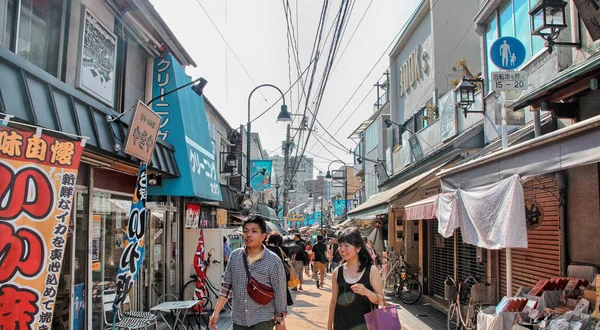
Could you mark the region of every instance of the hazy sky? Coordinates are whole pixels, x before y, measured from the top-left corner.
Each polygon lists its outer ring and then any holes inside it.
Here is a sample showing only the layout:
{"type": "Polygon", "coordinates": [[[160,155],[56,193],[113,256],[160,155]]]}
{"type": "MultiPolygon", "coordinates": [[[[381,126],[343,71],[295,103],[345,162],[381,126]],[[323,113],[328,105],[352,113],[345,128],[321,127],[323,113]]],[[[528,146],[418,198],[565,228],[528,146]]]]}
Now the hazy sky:
{"type": "MultiPolygon", "coordinates": [[[[187,73],[195,78],[201,76],[209,81],[204,90],[205,94],[234,128],[247,122],[247,101],[250,91],[257,85],[265,83],[274,84],[285,92],[297,78],[297,70],[292,59],[291,80],[288,68],[287,36],[286,21],[282,1],[274,0],[150,0],[197,64],[196,68],[188,68],[187,73]],[[241,63],[234,57],[202,8],[206,10],[241,63]]],[[[346,138],[358,125],[372,114],[376,96],[374,88],[359,108],[359,104],[389,65],[389,46],[420,0],[356,0],[338,54],[339,63],[331,73],[317,118],[333,134],[339,129],[335,137],[348,148],[354,148],[355,142],[346,138]],[[383,54],[385,55],[355,95],[350,99],[367,74],[383,54]],[[365,16],[349,44],[349,39],[366,10],[365,16]],[[341,115],[332,123],[335,116],[341,111],[341,115]],[[348,122],[342,126],[343,122],[349,118],[348,122]]],[[[323,2],[315,0],[289,0],[298,36],[301,70],[307,67],[323,2]]],[[[275,123],[279,110],[279,104],[252,124],[252,131],[260,134],[263,148],[276,154],[281,153],[281,141],[285,139],[285,123],[275,123]]],[[[325,171],[329,162],[337,157],[351,163],[353,157],[326,143],[327,151],[312,136],[307,149],[306,156],[315,158],[315,167],[325,171]]],[[[251,104],[251,118],[255,117],[266,109],[279,98],[279,92],[264,86],[253,94],[251,104]]],[[[330,31],[341,0],[331,0],[325,31],[330,31]]],[[[286,100],[291,112],[298,112],[297,101],[298,89],[292,88],[292,95],[286,93],[286,100]]],[[[319,127],[314,133],[330,141],[330,137],[319,127]]],[[[315,81],[320,81],[322,70],[318,69],[315,81]]]]}

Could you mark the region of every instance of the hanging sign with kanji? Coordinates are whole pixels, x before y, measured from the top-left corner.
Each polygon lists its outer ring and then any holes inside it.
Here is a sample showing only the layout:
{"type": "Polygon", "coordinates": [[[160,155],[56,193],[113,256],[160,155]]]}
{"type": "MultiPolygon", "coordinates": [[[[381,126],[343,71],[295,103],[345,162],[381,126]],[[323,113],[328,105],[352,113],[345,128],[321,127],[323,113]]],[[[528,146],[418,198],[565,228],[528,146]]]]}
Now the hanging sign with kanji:
{"type": "Polygon", "coordinates": [[[141,163],[139,170],[135,188],[132,200],[132,204],[127,221],[126,230],[126,242],[124,242],[124,248],[119,261],[119,268],[117,276],[116,291],[116,296],[113,305],[113,310],[119,310],[133,287],[139,273],[144,257],[144,252],[146,243],[145,239],[145,235],[147,220],[147,211],[146,207],[147,197],[147,163],[141,163]]]}
{"type": "Polygon", "coordinates": [[[0,328],[9,329],[34,329],[47,330],[51,328],[55,303],[58,293],[58,286],[72,207],[78,168],[83,148],[79,142],[67,141],[40,134],[13,129],[0,126],[0,328]]]}
{"type": "Polygon", "coordinates": [[[151,159],[158,133],[161,117],[140,101],[138,101],[131,120],[124,151],[125,153],[133,156],[144,162],[149,162],[151,159]]]}

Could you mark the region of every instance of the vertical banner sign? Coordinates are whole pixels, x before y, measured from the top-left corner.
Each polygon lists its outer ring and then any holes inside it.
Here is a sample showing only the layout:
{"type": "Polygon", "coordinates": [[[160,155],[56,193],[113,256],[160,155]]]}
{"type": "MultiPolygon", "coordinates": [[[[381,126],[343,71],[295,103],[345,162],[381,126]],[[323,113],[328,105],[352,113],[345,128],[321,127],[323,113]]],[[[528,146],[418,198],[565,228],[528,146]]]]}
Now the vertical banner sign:
{"type": "Polygon", "coordinates": [[[146,200],[147,202],[147,163],[141,163],[139,170],[134,193],[130,213],[127,220],[126,231],[126,242],[124,242],[124,248],[119,263],[119,268],[117,276],[116,295],[113,305],[113,310],[118,310],[125,301],[137,278],[144,256],[146,223],[147,219],[146,200]]]}
{"type": "Polygon", "coordinates": [[[338,199],[334,200],[334,215],[337,217],[343,216],[344,212],[344,205],[346,202],[346,200],[344,199],[338,199]]]}
{"type": "MultiPolygon", "coordinates": [[[[206,289],[204,286],[204,282],[206,278],[206,275],[204,271],[205,267],[204,262],[204,254],[205,250],[204,245],[204,240],[203,225],[201,225],[200,233],[198,241],[197,249],[194,258],[194,268],[196,272],[197,276],[196,280],[194,293],[193,298],[195,300],[201,300],[208,295],[206,295],[206,289]]],[[[197,304],[195,308],[198,312],[202,312],[201,308],[197,304]]]]}
{"type": "Polygon", "coordinates": [[[251,168],[250,173],[251,179],[250,181],[252,189],[258,191],[263,191],[271,187],[272,164],[272,160],[251,160],[250,162],[251,168]]]}
{"type": "Polygon", "coordinates": [[[0,126],[0,329],[34,329],[47,330],[51,328],[61,269],[75,190],[77,171],[83,149],[79,143],[0,126]]]}

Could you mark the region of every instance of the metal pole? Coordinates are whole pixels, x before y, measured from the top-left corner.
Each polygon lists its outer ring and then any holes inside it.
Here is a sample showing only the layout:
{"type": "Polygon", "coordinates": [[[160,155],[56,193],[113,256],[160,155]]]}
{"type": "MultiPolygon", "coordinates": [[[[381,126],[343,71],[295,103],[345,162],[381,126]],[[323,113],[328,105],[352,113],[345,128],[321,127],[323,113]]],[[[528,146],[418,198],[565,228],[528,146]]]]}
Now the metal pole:
{"type": "Polygon", "coordinates": [[[324,217],[323,200],[323,192],[321,195],[321,220],[320,218],[321,224],[321,235],[324,235],[323,226],[324,217]]]}
{"type": "Polygon", "coordinates": [[[246,126],[247,132],[246,136],[247,142],[246,150],[247,154],[246,175],[246,184],[247,192],[249,192],[251,187],[250,186],[250,171],[251,149],[251,125],[250,110],[251,106],[250,105],[251,97],[256,90],[262,87],[268,86],[276,89],[281,94],[283,103],[285,106],[285,97],[282,91],[277,87],[271,84],[263,84],[254,88],[251,92],[248,97],[248,109],[247,128],[246,126]]]}
{"type": "Polygon", "coordinates": [[[347,168],[345,164],[344,166],[344,195],[345,193],[344,200],[344,219],[347,219],[348,197],[348,185],[347,168]]]}
{"type": "Polygon", "coordinates": [[[291,179],[288,174],[289,170],[289,158],[290,150],[289,150],[291,135],[290,131],[292,126],[288,123],[286,131],[286,137],[284,149],[284,174],[283,197],[283,206],[284,228],[285,230],[289,230],[288,229],[286,218],[288,214],[288,202],[287,204],[289,194],[288,191],[290,184],[291,179]]]}
{"type": "MultiPolygon", "coordinates": [[[[508,148],[508,141],[507,120],[507,116],[505,104],[506,97],[505,96],[505,92],[501,92],[500,100],[502,125],[501,129],[502,149],[508,148]]],[[[512,286],[513,282],[512,273],[512,248],[505,248],[506,258],[506,267],[507,289],[507,296],[512,297],[512,286]]]]}

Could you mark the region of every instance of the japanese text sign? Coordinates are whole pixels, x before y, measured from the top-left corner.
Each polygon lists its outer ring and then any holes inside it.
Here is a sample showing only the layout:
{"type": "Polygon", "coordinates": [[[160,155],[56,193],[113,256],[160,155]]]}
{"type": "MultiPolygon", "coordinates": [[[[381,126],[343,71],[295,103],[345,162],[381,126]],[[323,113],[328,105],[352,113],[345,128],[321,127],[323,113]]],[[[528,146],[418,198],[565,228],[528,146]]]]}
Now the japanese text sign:
{"type": "Polygon", "coordinates": [[[137,158],[144,162],[149,162],[152,156],[161,120],[161,117],[140,101],[138,101],[132,117],[130,122],[128,134],[125,146],[124,152],[137,158]]]}
{"type": "Polygon", "coordinates": [[[220,182],[214,154],[214,147],[211,139],[209,126],[203,96],[199,96],[190,88],[183,88],[172,93],[168,93],[192,81],[184,69],[170,54],[154,60],[154,67],[152,97],[156,99],[151,106],[161,118],[157,137],[173,145],[176,151],[174,156],[180,173],[179,178],[167,179],[163,180],[162,185],[149,187],[150,195],[161,195],[195,197],[216,201],[222,201],[220,182]]]}
{"type": "Polygon", "coordinates": [[[5,201],[0,204],[0,296],[0,325],[6,329],[51,329],[54,307],[58,291],[58,285],[67,237],[79,163],[83,149],[79,143],[0,126],[0,200],[5,201]]]}
{"type": "Polygon", "coordinates": [[[147,163],[142,163],[139,169],[130,212],[127,220],[126,231],[126,242],[124,242],[124,248],[119,263],[119,268],[117,276],[116,295],[113,305],[113,310],[118,310],[125,301],[135,282],[138,276],[141,265],[144,258],[145,236],[147,217],[146,200],[147,202],[147,163]]]}

